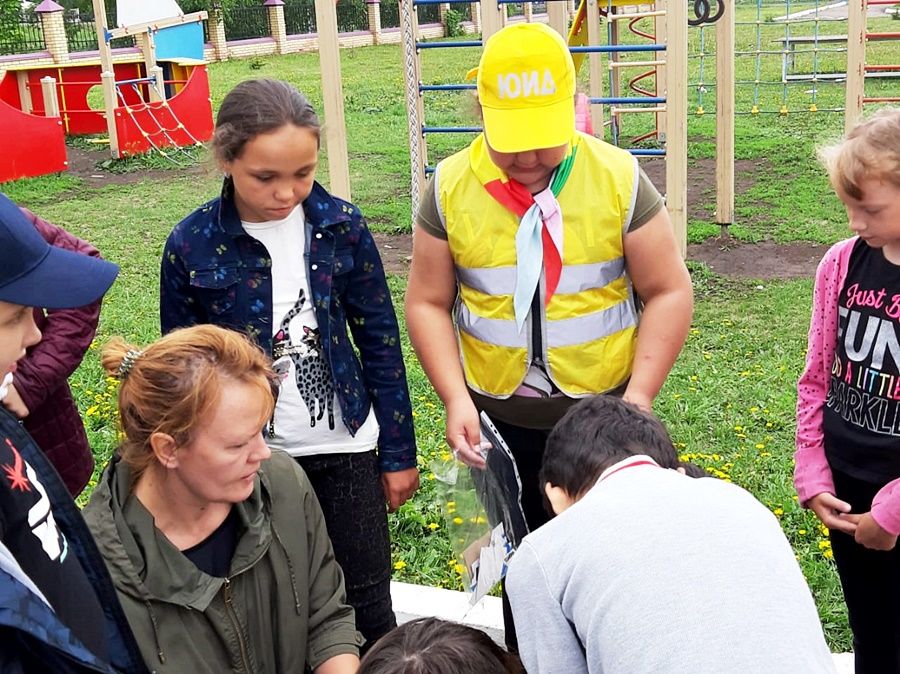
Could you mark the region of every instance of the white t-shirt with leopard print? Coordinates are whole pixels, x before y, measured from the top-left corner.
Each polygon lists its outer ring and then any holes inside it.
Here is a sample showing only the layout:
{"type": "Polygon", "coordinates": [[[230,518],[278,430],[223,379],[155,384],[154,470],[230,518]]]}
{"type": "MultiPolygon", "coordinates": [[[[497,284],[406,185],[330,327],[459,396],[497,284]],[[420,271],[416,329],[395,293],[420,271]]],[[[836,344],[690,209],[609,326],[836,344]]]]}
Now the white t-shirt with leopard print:
{"type": "Polygon", "coordinates": [[[273,308],[273,366],[282,381],[267,442],[271,447],[284,450],[293,456],[371,451],[377,446],[379,428],[373,409],[355,436],[351,436],[343,422],[330,368],[323,354],[316,316],[311,303],[309,285],[304,260],[305,246],[303,205],[298,205],[286,219],[259,223],[241,222],[245,231],[264,245],[272,261],[273,308]]]}

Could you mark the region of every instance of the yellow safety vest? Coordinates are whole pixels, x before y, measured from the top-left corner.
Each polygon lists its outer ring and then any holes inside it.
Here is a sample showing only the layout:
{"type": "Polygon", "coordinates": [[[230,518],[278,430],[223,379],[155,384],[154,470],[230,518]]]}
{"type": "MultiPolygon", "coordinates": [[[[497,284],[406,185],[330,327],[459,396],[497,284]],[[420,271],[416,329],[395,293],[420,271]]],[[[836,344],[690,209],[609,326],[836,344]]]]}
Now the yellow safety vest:
{"type": "Polygon", "coordinates": [[[472,389],[494,398],[507,398],[520,386],[535,358],[541,358],[552,381],[569,397],[583,397],[612,390],[630,377],[635,348],[638,316],[623,254],[623,236],[631,220],[639,173],[637,162],[628,152],[587,135],[579,134],[577,154],[570,176],[557,198],[563,214],[563,265],[559,286],[547,305],[543,276],[539,285],[541,314],[535,317],[533,308],[520,333],[515,324],[513,301],[516,278],[516,236],[519,218],[489,195],[470,167],[469,147],[438,163],[435,178],[436,194],[456,269],[459,291],[454,314],[466,380],[472,389]],[[537,342],[541,353],[534,353],[537,342]]]}

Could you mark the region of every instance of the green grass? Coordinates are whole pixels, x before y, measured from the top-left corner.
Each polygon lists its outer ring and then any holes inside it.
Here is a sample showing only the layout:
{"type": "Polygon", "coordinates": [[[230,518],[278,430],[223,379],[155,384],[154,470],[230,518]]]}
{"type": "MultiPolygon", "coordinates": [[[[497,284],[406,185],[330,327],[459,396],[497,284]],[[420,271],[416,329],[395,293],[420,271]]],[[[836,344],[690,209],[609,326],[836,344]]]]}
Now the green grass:
{"type": "MultiPolygon", "coordinates": [[[[851,637],[827,539],[812,515],[798,507],[791,484],[795,386],[803,361],[812,281],[768,282],[726,280],[698,264],[690,264],[697,295],[697,310],[689,339],[655,406],[682,452],[707,469],[749,489],[780,518],[815,595],[831,648],[849,651],[851,637]]],[[[99,246],[106,257],[120,263],[123,272],[105,300],[96,344],[116,334],[143,344],[158,336],[158,265],[163,242],[173,225],[192,209],[218,192],[219,178],[215,171],[185,171],[157,156],[104,163],[97,172],[128,173],[128,181],[97,187],[65,174],[7,183],[2,190],[44,217],[99,246]]],[[[738,194],[732,236],[743,241],[761,240],[831,242],[846,234],[845,216],[814,156],[815,145],[840,133],[842,116],[823,112],[785,115],[739,115],[736,121],[736,159],[743,162],[737,179],[747,187],[738,194]]],[[[382,46],[341,51],[353,196],[377,231],[410,231],[409,164],[400,47],[382,46]]],[[[415,498],[390,518],[396,579],[459,589],[460,578],[430,465],[447,454],[443,438],[443,410],[403,335],[419,446],[423,485],[415,498]]],[[[317,110],[322,108],[317,55],[296,55],[210,64],[213,108],[239,80],[261,76],[286,79],[308,94],[317,110]]],[[[101,375],[95,344],[71,381],[100,466],[115,448],[115,386],[101,375]]],[[[706,114],[689,116],[689,172],[715,157],[711,56],[704,56],[705,95],[692,90],[692,114],[702,102],[706,114]]],[[[476,49],[423,51],[423,80],[429,83],[458,82],[479,57],[476,49]]],[[[465,94],[430,94],[426,105],[428,124],[472,124],[475,118],[472,102],[465,94]]],[[[688,230],[689,241],[702,241],[720,230],[709,218],[692,212],[688,230]]],[[[429,147],[432,163],[465,144],[465,136],[439,136],[429,147]]],[[[842,105],[843,88],[824,84],[815,97],[820,109],[842,105]]],[[[621,134],[626,140],[649,129],[650,115],[625,117],[621,134]]],[[[787,99],[792,109],[807,110],[813,97],[803,85],[790,87],[787,99]]],[[[778,109],[784,93],[778,87],[760,92],[760,109],[778,109]]],[[[756,59],[739,55],[736,59],[737,80],[753,79],[756,59]]],[[[738,90],[738,111],[749,112],[756,94],[752,85],[738,90]]],[[[780,55],[760,59],[764,79],[780,74],[780,55]]],[[[900,81],[881,81],[869,84],[869,93],[898,92],[900,81]]],[[[401,314],[405,278],[390,277],[392,293],[401,314]]],[[[738,52],[755,42],[754,27],[739,27],[738,52]]],[[[764,23],[763,45],[784,34],[783,25],[764,23]]],[[[889,62],[888,43],[877,43],[871,51],[871,62],[889,62]]],[[[754,21],[755,7],[738,5],[738,20],[754,21]]],[[[700,79],[700,57],[690,60],[692,84],[700,79]]],[[[841,69],[832,54],[818,65],[820,70],[841,69]]],[[[699,31],[691,30],[692,54],[699,54],[699,31]]],[[[187,162],[210,163],[205,153],[192,153],[187,162]]],[[[703,48],[709,53],[714,31],[706,28],[703,48]]],[[[802,54],[794,67],[798,71],[812,68],[802,54]]],[[[870,21],[870,29],[891,30],[880,21],[870,21]]],[[[703,213],[711,213],[715,204],[700,204],[703,213]]],[[[327,160],[319,176],[327,185],[327,160]]],[[[753,555],[753,541],[747,540],[747,555],[753,555]]],[[[765,8],[775,16],[781,4],[765,8]]],[[[795,12],[810,3],[791,4],[795,12]]]]}

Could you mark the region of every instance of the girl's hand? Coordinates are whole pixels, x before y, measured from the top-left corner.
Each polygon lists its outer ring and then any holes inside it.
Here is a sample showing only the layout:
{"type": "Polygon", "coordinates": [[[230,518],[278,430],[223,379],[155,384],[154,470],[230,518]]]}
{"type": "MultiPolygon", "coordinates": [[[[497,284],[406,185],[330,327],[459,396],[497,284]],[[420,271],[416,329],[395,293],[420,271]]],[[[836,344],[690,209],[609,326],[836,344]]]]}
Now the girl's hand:
{"type": "Polygon", "coordinates": [[[887,551],[894,549],[899,536],[893,535],[886,531],[875,521],[870,512],[867,512],[859,516],[859,518],[855,534],[855,541],[868,549],[887,551]]]}
{"type": "Polygon", "coordinates": [[[829,493],[823,492],[809,500],[808,506],[828,529],[843,532],[853,536],[857,528],[854,516],[848,516],[851,509],[850,504],[841,500],[829,493]]]}
{"type": "Polygon", "coordinates": [[[480,450],[481,440],[479,415],[470,397],[466,394],[446,404],[446,439],[456,458],[469,466],[481,469],[485,468],[486,464],[480,450]]]}
{"type": "Polygon", "coordinates": [[[623,401],[631,404],[643,411],[652,414],[653,412],[652,407],[653,399],[642,392],[627,388],[622,397],[623,401]]]}
{"type": "Polygon", "coordinates": [[[392,472],[385,472],[381,474],[381,479],[386,501],[391,512],[395,511],[408,500],[409,500],[418,488],[419,484],[419,476],[418,469],[414,467],[409,469],[392,472]]]}

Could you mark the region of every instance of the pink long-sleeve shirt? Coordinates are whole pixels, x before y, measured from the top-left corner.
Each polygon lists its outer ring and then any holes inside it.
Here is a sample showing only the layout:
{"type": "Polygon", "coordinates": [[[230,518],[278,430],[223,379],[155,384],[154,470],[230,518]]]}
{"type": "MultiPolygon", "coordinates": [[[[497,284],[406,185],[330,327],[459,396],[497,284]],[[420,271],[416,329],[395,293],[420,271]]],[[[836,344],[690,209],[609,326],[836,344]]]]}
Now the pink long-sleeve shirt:
{"type": "MultiPolygon", "coordinates": [[[[839,295],[846,277],[850,255],[858,237],[853,237],[833,245],[819,264],[816,275],[805,369],[798,383],[797,420],[794,482],[800,502],[805,506],[811,498],[821,493],[835,494],[832,474],[825,455],[823,431],[823,408],[829,389],[837,339],[839,308],[839,295]]],[[[886,531],[893,535],[900,535],[900,477],[884,486],[875,496],[871,509],[872,518],[886,531]]]]}

